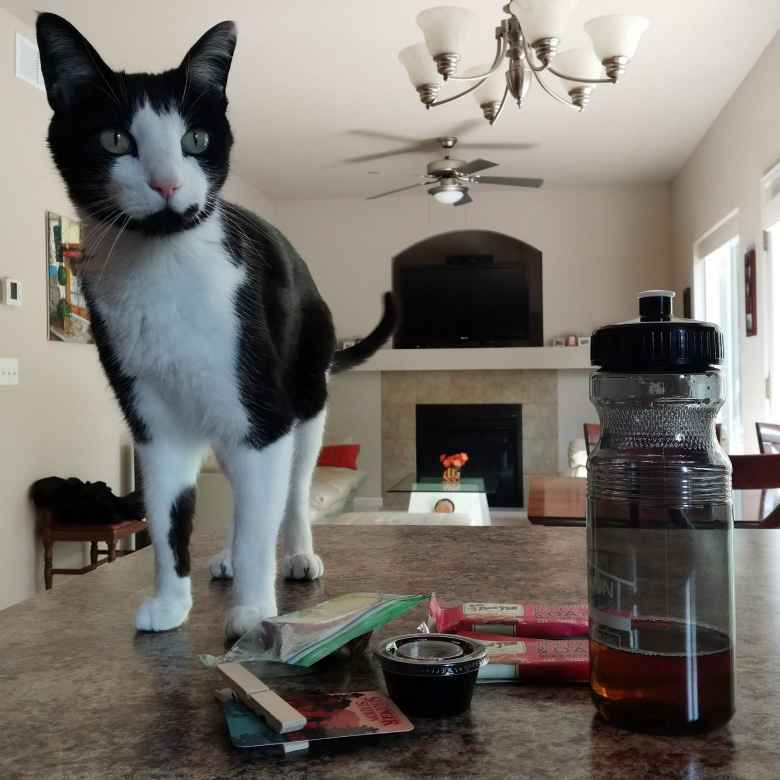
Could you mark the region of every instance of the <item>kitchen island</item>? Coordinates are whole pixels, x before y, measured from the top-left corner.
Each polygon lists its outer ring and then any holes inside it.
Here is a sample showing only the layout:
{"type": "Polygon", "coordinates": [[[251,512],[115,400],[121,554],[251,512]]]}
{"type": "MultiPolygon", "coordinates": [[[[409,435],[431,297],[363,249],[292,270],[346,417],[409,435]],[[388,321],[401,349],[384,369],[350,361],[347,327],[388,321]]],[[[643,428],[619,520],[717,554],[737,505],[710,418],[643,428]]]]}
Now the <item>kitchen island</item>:
{"type": "MultiPolygon", "coordinates": [[[[596,717],[587,687],[500,685],[478,686],[470,713],[447,719],[414,719],[414,733],[285,757],[235,750],[229,742],[220,705],[214,700],[218,674],[200,663],[198,655],[223,653],[222,622],[230,596],[230,582],[209,580],[206,560],[219,547],[220,539],[196,534],[192,542],[194,607],[185,627],[163,634],[137,634],[132,626],[136,607],[152,587],[153,557],[149,548],[81,577],[56,581],[54,589],[0,612],[0,777],[42,780],[80,778],[140,780],[258,778],[524,778],[570,780],[581,778],[735,778],[777,780],[780,771],[780,530],[739,530],[734,534],[737,599],[737,713],[729,726],[703,737],[674,738],[637,735],[610,727],[596,717]]],[[[280,611],[291,611],[346,592],[437,593],[442,600],[571,602],[585,600],[585,531],[575,528],[445,527],[325,527],[315,527],[316,545],[326,564],[326,577],[315,583],[279,583],[280,611]]],[[[319,687],[332,691],[383,688],[381,674],[371,656],[332,659],[316,677],[319,687]]],[[[426,614],[420,607],[380,631],[378,637],[412,631],[426,614]]],[[[314,678],[303,676],[269,681],[280,692],[311,686],[314,678]]]]}

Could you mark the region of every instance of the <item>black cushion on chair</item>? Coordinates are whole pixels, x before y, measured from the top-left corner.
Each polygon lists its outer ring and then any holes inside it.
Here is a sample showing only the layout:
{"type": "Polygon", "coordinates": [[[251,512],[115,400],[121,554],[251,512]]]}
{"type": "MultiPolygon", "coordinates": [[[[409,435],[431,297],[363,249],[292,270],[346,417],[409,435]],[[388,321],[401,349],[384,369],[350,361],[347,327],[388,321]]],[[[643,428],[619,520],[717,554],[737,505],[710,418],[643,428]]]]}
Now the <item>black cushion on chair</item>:
{"type": "Polygon", "coordinates": [[[49,510],[55,522],[62,525],[113,524],[126,520],[141,519],[146,515],[141,491],[136,491],[123,497],[117,497],[104,482],[84,482],[76,478],[48,477],[37,481],[31,486],[30,495],[36,508],[49,510]]]}

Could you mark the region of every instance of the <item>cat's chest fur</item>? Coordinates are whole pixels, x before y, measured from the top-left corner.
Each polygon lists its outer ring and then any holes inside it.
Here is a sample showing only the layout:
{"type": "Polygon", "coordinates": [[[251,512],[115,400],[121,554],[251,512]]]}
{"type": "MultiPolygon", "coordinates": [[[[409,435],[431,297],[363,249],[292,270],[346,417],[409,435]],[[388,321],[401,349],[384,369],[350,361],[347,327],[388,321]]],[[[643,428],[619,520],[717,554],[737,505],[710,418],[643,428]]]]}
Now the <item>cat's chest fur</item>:
{"type": "Polygon", "coordinates": [[[121,238],[105,272],[94,271],[90,282],[93,298],[105,325],[122,371],[135,381],[140,413],[155,427],[171,424],[218,438],[240,438],[247,433],[247,415],[240,399],[237,376],[240,325],[235,308],[236,292],[245,280],[245,268],[230,261],[222,240],[222,228],[215,218],[196,228],[170,237],[155,239],[132,236],[125,243],[121,238]]]}

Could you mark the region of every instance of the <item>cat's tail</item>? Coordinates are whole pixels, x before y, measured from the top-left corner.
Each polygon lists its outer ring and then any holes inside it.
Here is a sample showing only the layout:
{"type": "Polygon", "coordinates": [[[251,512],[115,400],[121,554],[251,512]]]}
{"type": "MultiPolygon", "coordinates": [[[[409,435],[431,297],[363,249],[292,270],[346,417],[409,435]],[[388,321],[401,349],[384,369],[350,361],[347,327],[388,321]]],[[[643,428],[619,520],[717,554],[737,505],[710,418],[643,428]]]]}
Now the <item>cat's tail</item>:
{"type": "Polygon", "coordinates": [[[376,328],[363,339],[352,346],[335,352],[331,366],[331,373],[340,373],[350,369],[366,361],[388,340],[395,330],[398,318],[395,303],[391,292],[385,292],[384,297],[384,312],[382,318],[376,328]]]}

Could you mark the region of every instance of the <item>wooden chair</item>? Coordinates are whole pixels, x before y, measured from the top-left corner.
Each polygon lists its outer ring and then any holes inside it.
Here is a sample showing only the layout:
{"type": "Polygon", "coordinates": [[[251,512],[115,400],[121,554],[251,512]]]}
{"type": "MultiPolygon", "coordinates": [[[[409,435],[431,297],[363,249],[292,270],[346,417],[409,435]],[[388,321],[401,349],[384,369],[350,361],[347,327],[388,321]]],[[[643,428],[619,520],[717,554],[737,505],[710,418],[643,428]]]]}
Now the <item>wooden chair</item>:
{"type": "Polygon", "coordinates": [[[760,454],[780,454],[780,425],[768,423],[755,422],[755,424],[760,454]]]}
{"type": "Polygon", "coordinates": [[[40,514],[41,527],[40,532],[44,548],[44,570],[45,586],[47,590],[52,588],[54,574],[84,574],[93,570],[102,564],[113,562],[118,555],[127,555],[130,551],[117,550],[117,543],[121,540],[128,539],[138,533],[146,533],[148,529],[146,521],[140,520],[129,520],[112,524],[68,525],[59,525],[53,521],[50,512],[42,510],[40,514]],[[81,542],[90,544],[90,565],[79,568],[54,568],[52,562],[55,542],[81,542]],[[105,543],[106,548],[101,550],[98,546],[100,542],[105,543]],[[103,560],[99,560],[99,556],[105,556],[103,560]]]}
{"type": "MultiPolygon", "coordinates": [[[[762,490],[762,502],[761,515],[764,516],[764,507],[768,492],[780,489],[780,454],[761,454],[757,455],[730,455],[732,466],[732,487],[736,490],[762,490]]],[[[776,509],[763,520],[761,527],[771,528],[780,527],[780,512],[776,509]]]]}
{"type": "Polygon", "coordinates": [[[601,433],[601,428],[600,424],[590,423],[583,423],[583,429],[587,455],[590,456],[592,449],[598,444],[601,433]]]}

